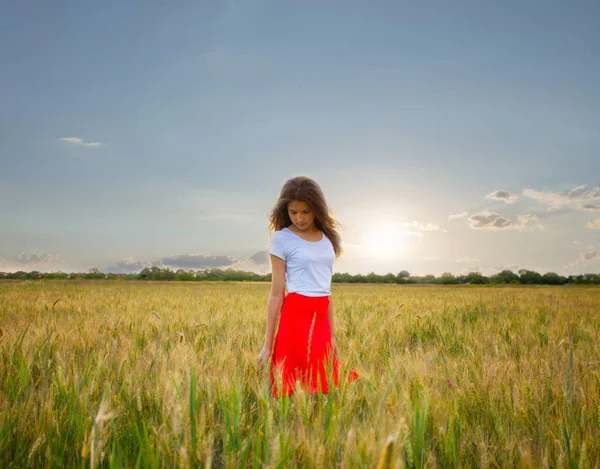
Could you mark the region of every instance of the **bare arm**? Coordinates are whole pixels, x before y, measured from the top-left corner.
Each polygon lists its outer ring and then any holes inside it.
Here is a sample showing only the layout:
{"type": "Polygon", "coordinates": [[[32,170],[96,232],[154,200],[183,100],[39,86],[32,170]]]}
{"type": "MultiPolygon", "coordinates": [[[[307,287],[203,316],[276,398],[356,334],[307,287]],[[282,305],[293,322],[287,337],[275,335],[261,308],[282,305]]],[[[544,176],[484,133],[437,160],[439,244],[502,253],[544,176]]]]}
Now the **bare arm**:
{"type": "Polygon", "coordinates": [[[337,345],[337,341],[335,333],[334,322],[334,308],[332,300],[332,296],[330,296],[330,300],[328,310],[328,318],[330,326],[331,336],[331,342],[334,350],[335,356],[339,357],[339,351],[337,345]]]}
{"type": "Polygon", "coordinates": [[[332,339],[335,339],[334,317],[334,308],[332,300],[332,296],[330,296],[330,298],[328,310],[328,318],[330,326],[331,333],[332,339]]]}
{"type": "Polygon", "coordinates": [[[283,303],[285,292],[285,261],[277,256],[270,255],[272,268],[272,281],[267,310],[267,320],[264,345],[262,350],[258,357],[259,361],[265,363],[271,353],[273,345],[277,318],[283,303]]]}

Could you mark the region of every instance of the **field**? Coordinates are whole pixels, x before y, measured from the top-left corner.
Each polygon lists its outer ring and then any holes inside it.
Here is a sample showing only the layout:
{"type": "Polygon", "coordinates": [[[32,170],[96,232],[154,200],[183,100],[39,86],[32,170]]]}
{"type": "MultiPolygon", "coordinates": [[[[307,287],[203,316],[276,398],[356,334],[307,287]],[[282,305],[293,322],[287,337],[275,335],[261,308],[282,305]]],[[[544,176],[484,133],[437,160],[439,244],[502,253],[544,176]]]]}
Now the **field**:
{"type": "Polygon", "coordinates": [[[334,285],[333,294],[341,361],[361,374],[360,380],[316,401],[299,391],[290,400],[269,398],[267,381],[255,364],[264,337],[268,284],[100,283],[0,283],[0,467],[315,467],[371,468],[378,467],[515,467],[600,468],[600,288],[500,288],[334,285]]]}

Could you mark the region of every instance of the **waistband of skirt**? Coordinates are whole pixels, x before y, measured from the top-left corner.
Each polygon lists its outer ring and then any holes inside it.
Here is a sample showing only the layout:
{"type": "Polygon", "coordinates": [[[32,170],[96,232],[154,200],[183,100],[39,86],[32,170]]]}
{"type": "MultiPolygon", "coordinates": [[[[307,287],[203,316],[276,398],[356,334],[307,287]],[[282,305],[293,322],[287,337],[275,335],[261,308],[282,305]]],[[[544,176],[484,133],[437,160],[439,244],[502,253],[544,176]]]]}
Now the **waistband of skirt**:
{"type": "Polygon", "coordinates": [[[300,294],[295,292],[291,292],[286,295],[283,302],[289,307],[297,307],[300,309],[310,309],[320,314],[327,314],[330,299],[330,295],[313,297],[300,294]]]}
{"type": "Polygon", "coordinates": [[[289,296],[300,297],[300,298],[309,300],[312,299],[329,299],[331,295],[315,296],[311,296],[305,295],[295,292],[291,292],[287,293],[286,297],[289,296]]]}

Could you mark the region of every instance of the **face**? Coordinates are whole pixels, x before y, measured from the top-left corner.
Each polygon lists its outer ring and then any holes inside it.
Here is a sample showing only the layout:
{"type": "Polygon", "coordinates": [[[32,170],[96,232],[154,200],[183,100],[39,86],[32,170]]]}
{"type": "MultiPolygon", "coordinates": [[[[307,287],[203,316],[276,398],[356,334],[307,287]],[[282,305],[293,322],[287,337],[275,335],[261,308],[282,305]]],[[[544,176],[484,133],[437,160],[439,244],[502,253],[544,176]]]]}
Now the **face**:
{"type": "Polygon", "coordinates": [[[294,200],[294,201],[288,203],[287,207],[289,216],[292,222],[298,230],[303,230],[310,231],[313,229],[314,219],[315,217],[313,212],[307,203],[303,201],[294,200]]]}

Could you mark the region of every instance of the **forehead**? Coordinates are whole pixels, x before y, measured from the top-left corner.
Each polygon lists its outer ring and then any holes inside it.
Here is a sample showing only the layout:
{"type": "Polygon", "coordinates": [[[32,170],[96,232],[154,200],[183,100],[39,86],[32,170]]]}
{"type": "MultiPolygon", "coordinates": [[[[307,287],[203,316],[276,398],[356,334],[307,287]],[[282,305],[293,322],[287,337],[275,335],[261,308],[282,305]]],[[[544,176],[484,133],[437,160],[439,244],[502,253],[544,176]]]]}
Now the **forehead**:
{"type": "Polygon", "coordinates": [[[302,211],[310,209],[309,205],[306,202],[298,200],[294,200],[294,201],[289,202],[287,206],[288,210],[298,211],[302,211]]]}

